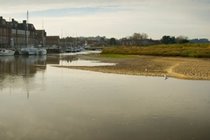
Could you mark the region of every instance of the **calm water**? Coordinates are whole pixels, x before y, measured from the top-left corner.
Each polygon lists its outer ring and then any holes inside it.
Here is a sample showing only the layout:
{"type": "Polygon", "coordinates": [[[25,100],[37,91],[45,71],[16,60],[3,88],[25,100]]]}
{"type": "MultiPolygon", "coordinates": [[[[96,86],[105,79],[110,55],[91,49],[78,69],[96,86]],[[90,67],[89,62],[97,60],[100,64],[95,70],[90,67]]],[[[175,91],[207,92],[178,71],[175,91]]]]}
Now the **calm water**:
{"type": "Polygon", "coordinates": [[[52,65],[58,65],[85,64],[92,65],[93,63],[100,66],[99,62],[89,62],[79,59],[79,57],[70,55],[53,55],[45,57],[0,57],[0,140],[210,140],[210,81],[197,81],[170,79],[164,81],[164,78],[150,77],[132,76],[109,74],[53,67],[52,65]]]}

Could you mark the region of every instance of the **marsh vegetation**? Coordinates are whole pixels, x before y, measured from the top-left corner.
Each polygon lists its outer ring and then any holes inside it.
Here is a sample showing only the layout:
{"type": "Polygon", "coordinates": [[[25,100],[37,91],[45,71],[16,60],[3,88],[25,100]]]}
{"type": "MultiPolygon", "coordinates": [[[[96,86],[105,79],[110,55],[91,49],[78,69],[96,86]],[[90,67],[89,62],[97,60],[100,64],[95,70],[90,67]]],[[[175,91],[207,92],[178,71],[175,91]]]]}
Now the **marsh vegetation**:
{"type": "Polygon", "coordinates": [[[127,46],[109,47],[105,47],[107,48],[103,49],[102,54],[118,54],[135,55],[143,55],[162,56],[177,56],[186,57],[205,58],[210,58],[210,44],[170,44],[166,45],[162,45],[144,46],[127,46]]]}

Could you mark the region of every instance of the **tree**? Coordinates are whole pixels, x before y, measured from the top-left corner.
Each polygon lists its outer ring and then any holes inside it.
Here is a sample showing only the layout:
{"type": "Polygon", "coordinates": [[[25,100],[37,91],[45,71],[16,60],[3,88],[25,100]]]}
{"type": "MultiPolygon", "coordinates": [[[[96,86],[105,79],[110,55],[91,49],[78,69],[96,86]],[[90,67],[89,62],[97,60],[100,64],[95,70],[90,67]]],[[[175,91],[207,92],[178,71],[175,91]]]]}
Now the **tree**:
{"type": "Polygon", "coordinates": [[[161,38],[161,43],[166,44],[172,44],[176,43],[176,40],[174,36],[166,36],[166,35],[161,38]]]}
{"type": "Polygon", "coordinates": [[[149,36],[145,33],[135,33],[129,38],[135,40],[141,40],[149,38],[147,37],[149,36]]]}
{"type": "Polygon", "coordinates": [[[115,38],[111,38],[109,44],[112,45],[116,45],[117,43],[115,38]]]}
{"type": "Polygon", "coordinates": [[[142,39],[148,39],[148,35],[146,33],[142,33],[142,35],[141,33],[142,39]]]}
{"type": "Polygon", "coordinates": [[[176,38],[176,43],[181,43],[179,44],[188,43],[189,42],[188,37],[184,36],[179,36],[177,37],[176,38]]]}

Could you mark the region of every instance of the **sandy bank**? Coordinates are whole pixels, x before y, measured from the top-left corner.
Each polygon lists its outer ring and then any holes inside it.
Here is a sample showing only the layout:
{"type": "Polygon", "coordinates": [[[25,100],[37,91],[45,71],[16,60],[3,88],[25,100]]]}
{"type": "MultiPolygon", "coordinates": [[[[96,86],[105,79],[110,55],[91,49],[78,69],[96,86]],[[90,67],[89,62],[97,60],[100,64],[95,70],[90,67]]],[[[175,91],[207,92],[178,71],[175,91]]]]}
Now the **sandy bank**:
{"type": "Polygon", "coordinates": [[[210,80],[210,59],[203,59],[189,58],[173,57],[169,57],[147,56],[132,56],[120,57],[112,58],[102,55],[85,55],[87,56],[82,56],[83,59],[94,60],[99,60],[103,62],[117,63],[116,64],[115,66],[97,66],[93,67],[87,66],[58,66],[60,67],[71,68],[75,69],[88,70],[107,73],[125,74],[134,75],[155,76],[161,76],[166,75],[169,77],[173,77],[183,79],[204,80],[210,80]]]}

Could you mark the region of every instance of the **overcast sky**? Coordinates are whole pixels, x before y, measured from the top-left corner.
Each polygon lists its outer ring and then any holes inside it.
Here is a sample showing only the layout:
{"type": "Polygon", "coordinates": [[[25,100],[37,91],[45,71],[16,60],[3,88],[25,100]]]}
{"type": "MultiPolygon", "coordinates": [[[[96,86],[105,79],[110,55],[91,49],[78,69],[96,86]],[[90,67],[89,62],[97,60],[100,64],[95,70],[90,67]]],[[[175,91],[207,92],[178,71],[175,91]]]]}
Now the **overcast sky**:
{"type": "Polygon", "coordinates": [[[32,0],[28,1],[24,0],[0,0],[0,16],[3,16],[7,20],[14,18],[20,22],[26,18],[26,11],[29,10],[29,21],[34,24],[37,29],[44,27],[48,35],[58,35],[62,37],[67,36],[98,36],[96,35],[119,38],[132,35],[134,32],[147,33],[151,38],[158,39],[165,35],[171,35],[175,36],[184,35],[190,38],[206,38],[210,39],[210,0],[32,0]]]}

